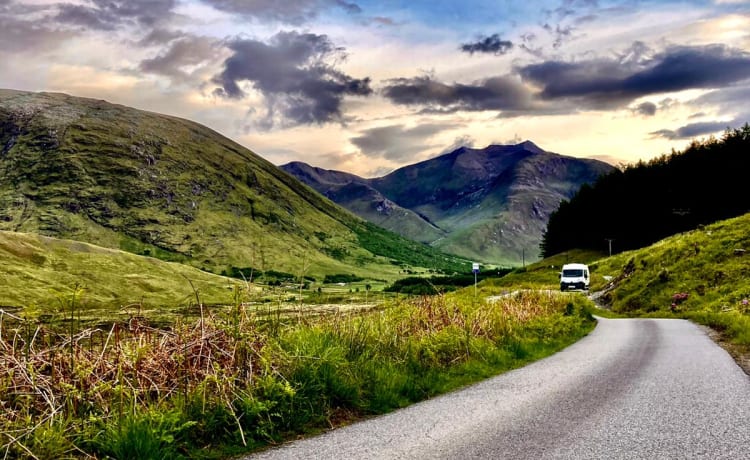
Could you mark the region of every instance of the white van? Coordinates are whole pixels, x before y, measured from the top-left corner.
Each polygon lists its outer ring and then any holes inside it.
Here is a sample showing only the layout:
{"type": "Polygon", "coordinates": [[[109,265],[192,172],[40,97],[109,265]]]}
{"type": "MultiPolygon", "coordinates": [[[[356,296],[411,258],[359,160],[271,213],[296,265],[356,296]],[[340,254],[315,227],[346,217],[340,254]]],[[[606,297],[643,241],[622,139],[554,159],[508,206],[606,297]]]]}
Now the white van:
{"type": "Polygon", "coordinates": [[[579,289],[588,290],[590,282],[590,275],[588,266],[584,264],[576,263],[562,265],[563,267],[560,276],[560,287],[561,291],[565,291],[567,289],[579,289]]]}

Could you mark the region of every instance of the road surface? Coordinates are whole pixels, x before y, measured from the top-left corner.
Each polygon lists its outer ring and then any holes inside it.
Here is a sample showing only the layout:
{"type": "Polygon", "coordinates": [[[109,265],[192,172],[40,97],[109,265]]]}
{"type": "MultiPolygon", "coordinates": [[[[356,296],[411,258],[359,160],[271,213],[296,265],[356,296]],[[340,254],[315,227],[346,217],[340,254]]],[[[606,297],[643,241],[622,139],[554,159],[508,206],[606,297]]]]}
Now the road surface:
{"type": "Polygon", "coordinates": [[[658,319],[600,319],[598,326],[588,337],[549,358],[461,390],[382,416],[335,430],[317,437],[295,442],[248,457],[254,459],[653,459],[750,459],[750,379],[723,349],[714,344],[698,327],[687,321],[658,319]]]}

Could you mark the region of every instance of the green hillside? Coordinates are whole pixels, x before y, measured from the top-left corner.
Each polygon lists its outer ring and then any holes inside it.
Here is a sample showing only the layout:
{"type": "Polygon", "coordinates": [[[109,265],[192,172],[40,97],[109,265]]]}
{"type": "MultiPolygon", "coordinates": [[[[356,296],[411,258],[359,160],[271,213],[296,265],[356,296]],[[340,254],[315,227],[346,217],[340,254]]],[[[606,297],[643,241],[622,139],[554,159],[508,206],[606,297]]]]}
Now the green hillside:
{"type": "Polygon", "coordinates": [[[740,217],[718,222],[693,231],[672,236],[643,249],[625,252],[598,262],[593,268],[599,277],[593,279],[592,289],[608,289],[602,301],[611,306],[614,311],[631,314],[665,313],[670,312],[679,313],[700,311],[750,313],[750,261],[750,245],[750,213],[740,217]],[[600,276],[612,276],[609,282],[600,276]]]}
{"type": "MultiPolygon", "coordinates": [[[[22,314],[27,318],[58,313],[65,306],[69,306],[73,296],[83,317],[105,320],[116,320],[118,309],[138,304],[142,305],[140,313],[155,318],[167,310],[183,308],[196,303],[194,287],[198,292],[201,302],[231,304],[235,280],[215,275],[184,265],[132,254],[118,250],[108,249],[77,241],[56,239],[37,235],[1,231],[0,239],[0,306],[14,311],[23,306],[22,314]]],[[[123,315],[135,312],[135,306],[119,311],[123,315]]]]}
{"type": "Polygon", "coordinates": [[[362,178],[352,174],[314,167],[302,162],[292,162],[279,167],[319,192],[350,211],[368,221],[412,240],[429,244],[445,236],[445,232],[413,211],[402,207],[385,197],[370,184],[370,180],[362,178]]]}
{"type": "Polygon", "coordinates": [[[193,122],[93,100],[57,94],[0,90],[0,230],[31,233],[89,242],[93,244],[184,263],[218,273],[232,266],[318,275],[345,273],[392,276],[404,265],[450,271],[464,269],[466,262],[376,228],[313,191],[259,156],[219,134],[193,122]]]}
{"type": "MultiPolygon", "coordinates": [[[[501,278],[484,281],[479,286],[490,291],[500,288],[506,291],[522,289],[559,289],[558,274],[563,264],[573,262],[587,262],[591,270],[591,291],[599,303],[616,314],[627,316],[679,317],[689,319],[714,328],[731,343],[727,347],[750,373],[750,213],[739,217],[721,221],[669,237],[649,246],[608,257],[604,254],[587,250],[570,250],[545,259],[522,269],[518,269],[501,278]]],[[[603,309],[599,314],[608,315],[603,309]]]]}

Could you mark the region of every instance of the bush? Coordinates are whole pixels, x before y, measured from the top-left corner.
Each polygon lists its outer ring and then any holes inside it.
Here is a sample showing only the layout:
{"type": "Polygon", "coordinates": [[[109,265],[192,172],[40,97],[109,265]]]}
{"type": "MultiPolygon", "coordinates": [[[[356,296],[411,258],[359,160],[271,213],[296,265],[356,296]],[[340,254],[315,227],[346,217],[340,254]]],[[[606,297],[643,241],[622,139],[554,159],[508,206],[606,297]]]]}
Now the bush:
{"type": "Polygon", "coordinates": [[[179,450],[184,450],[185,442],[184,435],[196,422],[186,421],[183,413],[175,410],[162,410],[155,408],[143,413],[127,415],[120,419],[113,422],[109,422],[98,438],[94,442],[97,452],[103,455],[118,459],[158,460],[184,458],[179,450]]]}
{"type": "Polygon", "coordinates": [[[324,284],[347,283],[358,282],[364,280],[364,278],[357,276],[353,274],[335,274],[331,275],[326,275],[323,282],[324,284]]]}

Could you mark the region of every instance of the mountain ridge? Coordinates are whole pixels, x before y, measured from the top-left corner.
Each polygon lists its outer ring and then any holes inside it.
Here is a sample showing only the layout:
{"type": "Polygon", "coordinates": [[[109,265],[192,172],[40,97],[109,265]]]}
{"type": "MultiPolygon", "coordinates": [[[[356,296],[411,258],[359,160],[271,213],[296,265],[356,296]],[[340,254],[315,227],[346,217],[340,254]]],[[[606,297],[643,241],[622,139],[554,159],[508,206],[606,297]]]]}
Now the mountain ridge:
{"type": "Polygon", "coordinates": [[[547,152],[529,140],[514,145],[491,145],[483,149],[463,147],[433,158],[399,168],[385,176],[367,179],[345,172],[318,168],[298,162],[282,165],[283,169],[356,214],[409,238],[431,244],[447,252],[482,261],[518,264],[524,258],[535,259],[547,219],[561,201],[570,198],[583,183],[591,183],[601,175],[615,168],[598,160],[576,158],[547,152]],[[382,201],[380,195],[402,209],[405,216],[410,210],[408,226],[397,219],[385,220],[375,204],[382,201]],[[342,182],[370,188],[369,207],[356,197],[346,194],[342,182]]]}

